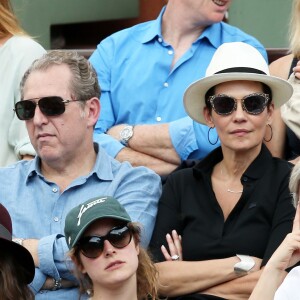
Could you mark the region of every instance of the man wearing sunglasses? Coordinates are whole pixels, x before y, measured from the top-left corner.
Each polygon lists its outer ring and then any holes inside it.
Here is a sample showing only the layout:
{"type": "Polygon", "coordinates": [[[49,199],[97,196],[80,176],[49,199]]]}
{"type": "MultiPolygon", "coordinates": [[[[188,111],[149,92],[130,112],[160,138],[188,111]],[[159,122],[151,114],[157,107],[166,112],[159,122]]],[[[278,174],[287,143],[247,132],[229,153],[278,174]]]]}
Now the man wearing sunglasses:
{"type": "Polygon", "coordinates": [[[36,266],[35,277],[31,285],[36,299],[78,299],[77,283],[65,262],[68,247],[63,236],[64,220],[69,210],[81,203],[86,197],[91,198],[101,194],[115,196],[126,209],[133,220],[143,224],[142,243],[147,246],[152,232],[157,209],[157,204],[161,191],[159,175],[144,167],[134,168],[128,163],[120,163],[112,158],[97,144],[93,143],[93,130],[100,113],[100,90],[96,73],[91,65],[86,59],[71,51],[50,51],[40,59],[34,62],[24,76],[21,83],[21,100],[15,104],[15,111],[19,119],[25,122],[32,143],[38,156],[32,161],[23,161],[10,167],[0,169],[0,200],[8,209],[13,219],[15,240],[31,252],[36,266]]]}
{"type": "Polygon", "coordinates": [[[225,42],[241,41],[253,45],[267,58],[264,47],[253,37],[222,21],[231,3],[231,0],[169,0],[157,19],[152,21],[141,24],[114,34],[100,43],[90,59],[97,72],[103,93],[101,99],[103,106],[103,113],[97,123],[95,130],[95,138],[107,151],[112,156],[121,161],[128,160],[134,165],[143,165],[151,168],[161,175],[167,175],[179,165],[182,159],[201,159],[218,145],[211,145],[207,140],[207,131],[205,126],[201,125],[196,137],[201,140],[200,147],[196,142],[192,119],[187,117],[182,101],[184,91],[189,84],[205,75],[205,71],[216,49],[225,42]],[[174,149],[167,148],[170,143],[174,145],[174,149]],[[175,124],[169,123],[176,120],[181,120],[175,124]],[[139,124],[150,124],[143,127],[139,124]]]}

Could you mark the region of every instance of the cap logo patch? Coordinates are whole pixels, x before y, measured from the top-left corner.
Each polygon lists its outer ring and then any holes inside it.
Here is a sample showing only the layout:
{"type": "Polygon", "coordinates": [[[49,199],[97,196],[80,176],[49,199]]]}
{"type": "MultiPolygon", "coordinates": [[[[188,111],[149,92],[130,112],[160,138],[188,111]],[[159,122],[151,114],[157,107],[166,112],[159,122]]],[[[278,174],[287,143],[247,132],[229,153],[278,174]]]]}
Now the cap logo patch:
{"type": "Polygon", "coordinates": [[[77,215],[78,221],[77,226],[80,226],[81,218],[84,213],[89,209],[95,205],[98,204],[105,202],[107,198],[106,197],[104,198],[100,198],[95,200],[91,202],[81,206],[78,216],[77,215]]]}

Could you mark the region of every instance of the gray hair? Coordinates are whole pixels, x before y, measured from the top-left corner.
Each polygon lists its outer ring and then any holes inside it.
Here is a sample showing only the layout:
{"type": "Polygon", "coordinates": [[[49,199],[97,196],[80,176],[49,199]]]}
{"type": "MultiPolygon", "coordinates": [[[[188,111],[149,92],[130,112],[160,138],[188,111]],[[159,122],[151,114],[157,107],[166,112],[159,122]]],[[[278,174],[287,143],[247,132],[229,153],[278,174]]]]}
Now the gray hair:
{"type": "Polygon", "coordinates": [[[101,92],[99,84],[97,77],[97,73],[91,64],[87,59],[80,55],[76,51],[68,50],[52,50],[43,55],[42,57],[34,61],[27,71],[25,73],[21,81],[20,85],[21,99],[25,98],[24,97],[24,88],[26,81],[31,73],[35,71],[44,71],[51,67],[55,65],[61,65],[65,64],[69,67],[72,74],[72,78],[70,84],[71,94],[74,99],[81,100],[87,100],[94,97],[100,98],[101,92]]]}
{"type": "Polygon", "coordinates": [[[290,179],[289,183],[289,187],[291,194],[292,192],[293,199],[293,203],[295,207],[298,205],[299,194],[298,193],[299,186],[300,180],[300,160],[293,168],[290,179]]]}

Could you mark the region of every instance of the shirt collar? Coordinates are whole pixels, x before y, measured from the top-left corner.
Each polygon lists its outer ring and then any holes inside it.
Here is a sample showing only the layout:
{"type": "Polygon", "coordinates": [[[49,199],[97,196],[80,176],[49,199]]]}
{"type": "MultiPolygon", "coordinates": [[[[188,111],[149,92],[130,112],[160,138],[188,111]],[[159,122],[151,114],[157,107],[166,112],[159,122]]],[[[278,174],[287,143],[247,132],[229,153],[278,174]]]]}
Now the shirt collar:
{"type": "MultiPolygon", "coordinates": [[[[271,160],[273,159],[271,154],[267,148],[263,143],[261,150],[259,154],[246,170],[242,176],[245,176],[252,179],[257,179],[262,177],[269,165],[271,160]]],[[[214,150],[204,159],[198,164],[193,168],[193,173],[196,178],[200,178],[202,172],[203,173],[211,175],[213,168],[216,164],[222,160],[223,156],[222,151],[220,146],[214,150]]]]}
{"type": "Polygon", "coordinates": [[[205,38],[216,48],[218,48],[221,44],[222,22],[218,22],[220,23],[215,23],[205,28],[205,29],[195,42],[195,43],[205,38]]]}
{"type": "MultiPolygon", "coordinates": [[[[146,43],[151,41],[158,36],[162,38],[162,18],[166,8],[166,6],[164,6],[156,20],[154,20],[148,23],[149,25],[147,29],[143,27],[141,31],[137,34],[137,39],[142,43],[146,43]]],[[[214,47],[217,48],[221,45],[221,36],[222,28],[221,30],[222,25],[222,21],[211,25],[206,28],[198,38],[195,42],[197,42],[202,39],[207,38],[214,47]]]]}
{"type": "Polygon", "coordinates": [[[137,38],[142,43],[146,43],[151,41],[158,36],[158,37],[162,37],[162,17],[164,13],[166,7],[164,6],[161,11],[157,19],[147,23],[149,24],[149,25],[147,29],[145,31],[145,27],[142,27],[142,30],[138,33],[137,38]]]}
{"type": "MultiPolygon", "coordinates": [[[[90,173],[87,177],[91,176],[92,174],[96,174],[99,179],[104,181],[108,180],[112,180],[114,176],[113,175],[111,160],[113,158],[110,158],[103,148],[102,148],[96,143],[94,143],[94,148],[97,154],[97,156],[95,164],[91,172],[90,173]]],[[[40,166],[41,159],[37,156],[31,161],[29,168],[28,169],[28,170],[26,178],[26,183],[32,176],[37,175],[43,178],[44,178],[43,174],[41,173],[40,166]]]]}

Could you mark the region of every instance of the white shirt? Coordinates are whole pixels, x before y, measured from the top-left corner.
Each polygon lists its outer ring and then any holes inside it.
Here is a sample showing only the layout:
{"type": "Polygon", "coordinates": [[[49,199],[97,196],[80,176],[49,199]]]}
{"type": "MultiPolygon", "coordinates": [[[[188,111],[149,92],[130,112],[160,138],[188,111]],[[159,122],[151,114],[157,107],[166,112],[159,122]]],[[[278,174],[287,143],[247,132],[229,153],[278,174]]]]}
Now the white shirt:
{"type": "Polygon", "coordinates": [[[299,300],[300,298],[300,266],[293,268],[286,277],[283,282],[278,289],[275,294],[274,300],[299,300]]]}
{"type": "Polygon", "coordinates": [[[25,36],[13,36],[4,43],[0,48],[0,138],[1,142],[0,151],[0,166],[5,166],[18,160],[21,156],[26,154],[35,155],[34,149],[30,143],[25,124],[25,122],[18,120],[13,109],[16,102],[20,101],[19,85],[23,75],[34,60],[46,52],[39,44],[30,38],[25,36]]]}

